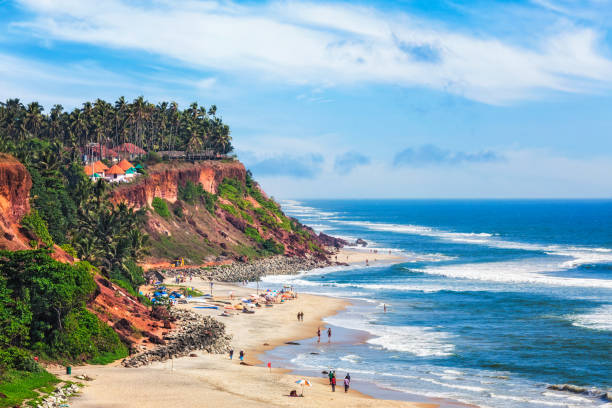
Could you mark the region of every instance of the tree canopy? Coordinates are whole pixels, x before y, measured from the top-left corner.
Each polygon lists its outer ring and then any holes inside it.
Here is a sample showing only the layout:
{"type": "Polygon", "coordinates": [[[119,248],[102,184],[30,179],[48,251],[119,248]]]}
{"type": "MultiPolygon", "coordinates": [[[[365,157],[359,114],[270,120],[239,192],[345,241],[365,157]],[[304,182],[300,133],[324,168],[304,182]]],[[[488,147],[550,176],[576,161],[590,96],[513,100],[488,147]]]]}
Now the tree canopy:
{"type": "Polygon", "coordinates": [[[113,104],[100,99],[83,103],[82,108],[75,108],[69,112],[64,110],[63,105],[55,104],[46,115],[43,106],[36,101],[25,105],[18,99],[9,99],[0,105],[0,151],[9,150],[1,147],[1,143],[19,143],[35,138],[71,148],[82,147],[92,142],[111,148],[124,143],[130,143],[149,151],[179,150],[192,151],[211,149],[218,153],[227,154],[233,150],[229,128],[217,114],[217,107],[213,104],[207,109],[195,102],[185,109],[181,110],[176,102],[151,103],[140,96],[130,103],[122,96],[113,104]]]}

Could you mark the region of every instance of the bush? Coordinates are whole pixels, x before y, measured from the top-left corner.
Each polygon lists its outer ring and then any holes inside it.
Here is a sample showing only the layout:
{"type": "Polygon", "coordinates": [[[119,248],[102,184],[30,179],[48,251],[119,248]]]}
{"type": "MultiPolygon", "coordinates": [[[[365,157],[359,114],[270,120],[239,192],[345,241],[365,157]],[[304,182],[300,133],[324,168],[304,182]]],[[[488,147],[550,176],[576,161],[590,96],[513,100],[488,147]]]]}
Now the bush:
{"type": "Polygon", "coordinates": [[[88,361],[109,354],[121,358],[127,356],[127,348],[120,340],[116,332],[109,326],[105,323],[99,320],[97,316],[84,308],[79,308],[71,311],[65,319],[64,328],[55,338],[49,347],[49,355],[64,358],[70,361],[77,361],[81,362],[88,361]]]}
{"type": "Polygon", "coordinates": [[[53,246],[53,240],[48,230],[48,226],[46,222],[41,217],[37,210],[33,209],[30,213],[24,216],[21,221],[21,225],[29,231],[34,234],[47,246],[53,246]]]}
{"type": "Polygon", "coordinates": [[[72,245],[68,244],[64,244],[59,246],[68,254],[74,258],[78,258],[78,255],[76,251],[72,245]]]}
{"type": "Polygon", "coordinates": [[[184,215],[183,208],[179,205],[173,207],[173,211],[174,215],[180,219],[183,219],[184,215]]]}
{"type": "Polygon", "coordinates": [[[196,184],[188,180],[183,186],[179,186],[178,193],[178,198],[183,201],[189,204],[193,204],[197,201],[202,201],[205,205],[206,208],[211,214],[214,213],[217,196],[213,194],[207,192],[203,187],[201,183],[196,184]]]}
{"type": "Polygon", "coordinates": [[[157,214],[164,218],[170,218],[171,214],[168,208],[167,202],[163,199],[158,197],[154,197],[156,198],[153,198],[152,205],[157,214]]]}
{"type": "Polygon", "coordinates": [[[283,244],[277,242],[270,238],[270,239],[265,240],[262,245],[264,250],[273,254],[284,254],[285,248],[283,244]]]}
{"type": "Polygon", "coordinates": [[[249,226],[245,228],[245,235],[250,238],[257,242],[262,242],[262,238],[257,230],[257,229],[254,228],[249,226]]]}
{"type": "Polygon", "coordinates": [[[15,347],[10,347],[4,350],[0,349],[0,367],[7,369],[13,369],[30,372],[38,372],[42,370],[40,366],[26,350],[15,347]]]}

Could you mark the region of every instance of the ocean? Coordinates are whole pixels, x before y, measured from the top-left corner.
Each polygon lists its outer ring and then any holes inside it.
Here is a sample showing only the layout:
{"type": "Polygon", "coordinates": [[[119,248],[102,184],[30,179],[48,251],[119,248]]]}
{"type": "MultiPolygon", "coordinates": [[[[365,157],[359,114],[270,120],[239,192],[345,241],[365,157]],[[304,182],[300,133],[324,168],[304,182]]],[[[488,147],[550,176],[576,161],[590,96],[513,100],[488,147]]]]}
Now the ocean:
{"type": "Polygon", "coordinates": [[[321,294],[350,299],[353,306],[325,321],[342,335],[331,344],[318,344],[312,339],[299,346],[284,346],[270,352],[266,358],[279,361],[298,372],[317,374],[332,367],[341,375],[350,371],[354,383],[374,384],[393,398],[410,399],[416,394],[428,397],[440,397],[484,407],[602,407],[607,403],[597,394],[612,389],[612,200],[290,200],[281,202],[284,212],[317,230],[352,241],[360,237],[369,243],[366,249],[405,254],[407,261],[398,264],[370,266],[332,267],[292,276],[268,276],[262,284],[270,287],[291,283],[299,292],[321,294]],[[592,391],[590,395],[548,390],[547,385],[564,383],[583,386],[592,391]],[[389,305],[386,314],[382,304],[389,305]]]}

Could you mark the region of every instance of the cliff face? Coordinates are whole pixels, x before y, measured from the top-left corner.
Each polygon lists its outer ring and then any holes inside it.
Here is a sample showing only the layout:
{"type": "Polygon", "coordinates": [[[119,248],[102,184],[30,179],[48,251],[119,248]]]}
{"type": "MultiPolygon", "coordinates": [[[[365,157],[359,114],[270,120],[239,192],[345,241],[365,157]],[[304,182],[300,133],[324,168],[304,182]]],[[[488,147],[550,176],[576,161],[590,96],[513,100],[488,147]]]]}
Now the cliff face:
{"type": "Polygon", "coordinates": [[[123,201],[135,208],[140,208],[144,206],[150,206],[154,197],[160,197],[171,203],[177,202],[178,186],[190,181],[196,184],[201,183],[205,190],[213,194],[217,193],[217,186],[226,178],[238,179],[244,184],[246,175],[246,170],[243,164],[239,162],[202,161],[197,163],[161,164],[148,168],[148,176],[138,178],[132,183],[117,187],[112,194],[114,201],[118,203],[123,201]]]}
{"type": "Polygon", "coordinates": [[[31,178],[28,172],[24,166],[12,156],[4,154],[0,154],[0,249],[18,250],[23,249],[29,249],[28,240],[19,230],[19,223],[22,217],[30,211],[29,198],[29,194],[32,184],[31,178]]]}
{"type": "Polygon", "coordinates": [[[133,208],[150,207],[154,198],[158,197],[167,200],[171,215],[164,218],[152,211],[148,212],[146,231],[151,237],[151,255],[145,262],[150,265],[164,265],[177,258],[183,258],[187,264],[201,264],[211,262],[224,262],[262,256],[278,251],[292,256],[325,258],[324,244],[310,228],[300,225],[284,216],[276,205],[257,187],[246,188],[246,169],[241,162],[202,161],[197,163],[165,163],[152,166],[147,169],[147,174],[131,183],[118,186],[110,193],[114,203],[124,202],[133,208]],[[214,209],[209,208],[200,200],[190,205],[178,199],[178,188],[188,182],[200,183],[207,192],[218,195],[214,209]],[[227,179],[232,181],[232,193],[225,195],[219,192],[219,186],[227,179]],[[280,245],[274,249],[272,243],[280,245]]]}

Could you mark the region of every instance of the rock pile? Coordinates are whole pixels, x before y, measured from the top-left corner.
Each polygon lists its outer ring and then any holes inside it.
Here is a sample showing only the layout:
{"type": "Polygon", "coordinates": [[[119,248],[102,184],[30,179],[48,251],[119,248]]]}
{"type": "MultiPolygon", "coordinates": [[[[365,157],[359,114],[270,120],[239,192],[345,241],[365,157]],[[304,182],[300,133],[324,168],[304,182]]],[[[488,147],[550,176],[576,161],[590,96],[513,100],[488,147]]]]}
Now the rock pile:
{"type": "Polygon", "coordinates": [[[186,356],[196,350],[204,350],[210,353],[216,354],[225,353],[229,348],[229,343],[230,337],[225,334],[225,325],[212,317],[200,315],[191,311],[185,310],[178,309],[170,311],[178,324],[179,328],[175,331],[166,335],[163,339],[165,344],[159,346],[155,348],[127,358],[123,360],[121,364],[125,367],[137,367],[149,364],[156,361],[164,361],[171,358],[186,356]]]}
{"type": "Polygon", "coordinates": [[[279,256],[275,256],[244,263],[235,263],[228,265],[222,265],[213,267],[199,268],[163,269],[164,270],[157,270],[167,277],[176,275],[177,273],[198,276],[204,279],[208,279],[216,281],[232,282],[255,281],[268,274],[281,275],[287,275],[296,274],[300,272],[328,266],[331,264],[327,261],[323,261],[315,258],[306,258],[279,256]]]}
{"type": "Polygon", "coordinates": [[[63,388],[58,387],[54,392],[44,398],[41,403],[36,405],[37,408],[53,408],[58,407],[67,406],[67,401],[68,397],[79,391],[79,386],[75,384],[71,384],[63,388]]]}

